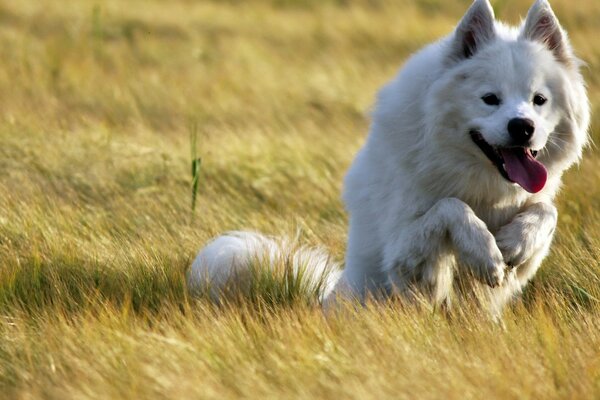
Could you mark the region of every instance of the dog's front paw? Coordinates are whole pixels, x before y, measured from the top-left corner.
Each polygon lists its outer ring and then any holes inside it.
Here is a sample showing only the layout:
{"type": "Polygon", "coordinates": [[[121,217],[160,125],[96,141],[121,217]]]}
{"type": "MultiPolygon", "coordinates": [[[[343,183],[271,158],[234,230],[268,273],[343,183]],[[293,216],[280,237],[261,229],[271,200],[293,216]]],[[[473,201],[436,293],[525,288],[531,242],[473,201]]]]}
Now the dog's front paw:
{"type": "Polygon", "coordinates": [[[505,275],[504,271],[505,267],[504,263],[492,267],[494,268],[488,270],[488,275],[489,277],[486,282],[487,285],[493,288],[500,286],[504,280],[505,275]]]}
{"type": "Polygon", "coordinates": [[[494,238],[487,230],[481,230],[479,235],[477,235],[477,240],[472,243],[479,243],[470,254],[464,259],[476,275],[476,278],[483,283],[493,288],[501,285],[504,280],[506,266],[504,260],[503,255],[498,247],[494,238]]]}
{"type": "Polygon", "coordinates": [[[497,245],[502,253],[505,263],[510,267],[517,267],[521,265],[531,258],[536,252],[548,245],[551,240],[556,224],[557,215],[556,210],[553,206],[541,203],[533,206],[527,211],[519,215],[511,222],[500,229],[495,236],[497,245]]]}
{"type": "Polygon", "coordinates": [[[487,258],[486,262],[479,264],[483,267],[480,270],[480,280],[487,285],[493,288],[500,286],[504,280],[505,274],[505,270],[506,266],[503,260],[502,255],[498,249],[494,249],[491,253],[491,257],[487,258]]]}
{"type": "Polygon", "coordinates": [[[500,230],[496,236],[497,244],[503,256],[504,261],[508,267],[513,268],[523,264],[533,252],[530,240],[521,232],[520,232],[511,225],[508,225],[500,230]]]}

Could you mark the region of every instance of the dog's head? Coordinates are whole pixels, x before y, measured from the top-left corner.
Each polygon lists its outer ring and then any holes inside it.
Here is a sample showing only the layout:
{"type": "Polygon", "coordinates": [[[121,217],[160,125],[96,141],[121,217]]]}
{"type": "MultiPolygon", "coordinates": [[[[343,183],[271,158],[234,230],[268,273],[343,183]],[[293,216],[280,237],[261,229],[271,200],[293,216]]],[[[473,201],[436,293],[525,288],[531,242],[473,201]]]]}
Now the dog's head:
{"type": "Polygon", "coordinates": [[[587,139],[587,130],[589,122],[589,106],[583,80],[579,72],[580,62],[573,54],[568,38],[546,0],[538,0],[529,11],[526,19],[520,28],[510,28],[495,22],[492,8],[487,0],[476,0],[447,42],[447,67],[442,75],[432,86],[427,106],[428,110],[435,110],[437,122],[443,121],[443,128],[432,128],[447,144],[450,140],[456,148],[460,148],[459,156],[468,158],[476,168],[481,168],[480,177],[498,179],[509,185],[517,184],[529,193],[537,193],[544,189],[548,178],[559,178],[563,171],[579,159],[587,139]]]}

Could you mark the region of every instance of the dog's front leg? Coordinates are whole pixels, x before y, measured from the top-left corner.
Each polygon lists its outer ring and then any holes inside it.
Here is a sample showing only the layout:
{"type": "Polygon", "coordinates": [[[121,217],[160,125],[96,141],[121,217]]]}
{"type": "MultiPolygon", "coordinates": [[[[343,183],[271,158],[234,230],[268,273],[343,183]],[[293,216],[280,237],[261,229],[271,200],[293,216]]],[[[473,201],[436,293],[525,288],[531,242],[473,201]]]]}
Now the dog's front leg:
{"type": "Polygon", "coordinates": [[[494,316],[499,317],[504,306],[518,295],[522,288],[538,269],[549,250],[557,220],[557,211],[553,205],[546,203],[536,203],[527,207],[509,223],[502,227],[495,235],[498,246],[503,254],[504,260],[509,267],[514,269],[509,271],[502,287],[490,291],[491,311],[494,316]]]}
{"type": "Polygon", "coordinates": [[[546,254],[553,236],[557,222],[557,210],[553,205],[541,202],[528,206],[524,211],[520,213],[509,223],[501,228],[496,234],[496,241],[503,255],[505,263],[511,267],[519,267],[532,258],[540,258],[539,253],[546,254]]]}
{"type": "Polygon", "coordinates": [[[466,203],[454,198],[446,198],[439,201],[428,211],[423,215],[415,219],[407,226],[400,231],[397,237],[386,245],[384,257],[384,268],[391,272],[395,270],[397,284],[407,286],[405,280],[418,280],[418,276],[436,276],[436,265],[448,244],[450,244],[462,263],[467,264],[472,270],[476,278],[491,287],[499,286],[503,282],[505,265],[502,254],[497,245],[494,237],[490,232],[485,224],[466,203]]]}

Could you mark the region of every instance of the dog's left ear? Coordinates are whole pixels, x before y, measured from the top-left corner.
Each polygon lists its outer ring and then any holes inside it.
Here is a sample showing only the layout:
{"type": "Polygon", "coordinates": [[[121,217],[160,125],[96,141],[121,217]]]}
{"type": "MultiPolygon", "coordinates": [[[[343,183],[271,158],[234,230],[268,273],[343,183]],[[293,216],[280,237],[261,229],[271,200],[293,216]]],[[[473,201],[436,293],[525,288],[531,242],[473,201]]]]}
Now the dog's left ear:
{"type": "Polygon", "coordinates": [[[488,0],[475,0],[458,25],[455,30],[452,46],[453,59],[464,59],[472,57],[481,47],[490,41],[495,37],[494,18],[494,12],[488,0]]]}
{"type": "Polygon", "coordinates": [[[557,60],[567,65],[572,63],[573,56],[571,48],[566,34],[562,28],[549,3],[547,0],[537,0],[529,11],[520,36],[521,39],[531,40],[543,43],[547,48],[553,52],[557,60]]]}

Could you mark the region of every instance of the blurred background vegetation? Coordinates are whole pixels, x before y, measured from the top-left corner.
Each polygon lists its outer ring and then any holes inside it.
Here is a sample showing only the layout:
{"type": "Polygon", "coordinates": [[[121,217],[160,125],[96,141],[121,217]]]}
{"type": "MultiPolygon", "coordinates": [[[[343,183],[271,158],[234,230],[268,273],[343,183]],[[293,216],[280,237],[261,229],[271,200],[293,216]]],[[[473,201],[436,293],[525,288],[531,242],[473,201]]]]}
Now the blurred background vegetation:
{"type": "MultiPolygon", "coordinates": [[[[221,308],[186,296],[184,274],[197,249],[212,236],[230,229],[253,229],[276,235],[299,236],[303,244],[324,244],[338,260],[343,258],[347,221],[339,196],[343,175],[368,131],[368,115],[377,91],[413,51],[451,31],[469,5],[470,0],[254,0],[202,1],[116,0],[94,1],[26,0],[0,3],[0,398],[144,398],[185,397],[210,398],[410,398],[468,397],[525,398],[598,397],[600,392],[599,352],[600,160],[592,145],[581,164],[568,173],[559,201],[560,221],[553,251],[523,300],[507,312],[504,331],[468,310],[451,322],[431,313],[403,309],[398,304],[380,305],[325,322],[318,309],[303,302],[240,302],[221,308]],[[195,212],[191,210],[190,150],[202,158],[195,212]]],[[[594,111],[593,128],[598,126],[597,106],[600,89],[600,1],[552,0],[552,6],[569,33],[578,55],[588,63],[584,70],[594,111]]],[[[526,14],[531,2],[522,0],[492,1],[498,17],[515,25],[526,14]]]]}

